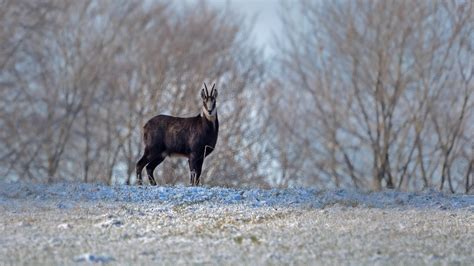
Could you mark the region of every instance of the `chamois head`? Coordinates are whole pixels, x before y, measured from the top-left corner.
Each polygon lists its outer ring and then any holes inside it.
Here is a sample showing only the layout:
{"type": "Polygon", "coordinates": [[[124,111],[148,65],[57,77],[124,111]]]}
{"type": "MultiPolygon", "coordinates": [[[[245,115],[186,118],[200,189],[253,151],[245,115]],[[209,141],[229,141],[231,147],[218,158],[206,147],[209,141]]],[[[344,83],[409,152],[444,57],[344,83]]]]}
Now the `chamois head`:
{"type": "Polygon", "coordinates": [[[215,118],[217,113],[216,104],[216,99],[218,94],[217,89],[213,88],[215,87],[215,82],[213,85],[210,92],[209,92],[206,84],[204,82],[204,87],[201,92],[201,97],[203,101],[203,105],[202,110],[203,114],[205,115],[207,119],[213,121],[215,118]]]}

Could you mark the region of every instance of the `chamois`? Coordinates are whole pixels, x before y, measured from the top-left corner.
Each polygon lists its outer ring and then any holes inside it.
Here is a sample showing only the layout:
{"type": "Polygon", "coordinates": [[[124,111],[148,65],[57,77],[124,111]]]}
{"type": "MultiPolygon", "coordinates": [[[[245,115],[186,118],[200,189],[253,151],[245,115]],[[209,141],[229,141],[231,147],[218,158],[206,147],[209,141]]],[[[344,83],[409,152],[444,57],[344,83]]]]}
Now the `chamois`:
{"type": "Polygon", "coordinates": [[[143,138],[145,146],[143,155],[136,164],[137,184],[142,186],[142,171],[145,166],[149,181],[151,185],[156,185],[153,173],[155,168],[168,156],[183,156],[188,158],[190,173],[190,186],[199,185],[202,167],[205,157],[209,155],[214,149],[217,141],[219,125],[216,106],[217,90],[214,82],[210,94],[205,83],[201,91],[201,97],[203,101],[202,109],[200,114],[194,117],[183,118],[164,115],[159,115],[152,118],[144,125],[143,132],[143,138]]]}

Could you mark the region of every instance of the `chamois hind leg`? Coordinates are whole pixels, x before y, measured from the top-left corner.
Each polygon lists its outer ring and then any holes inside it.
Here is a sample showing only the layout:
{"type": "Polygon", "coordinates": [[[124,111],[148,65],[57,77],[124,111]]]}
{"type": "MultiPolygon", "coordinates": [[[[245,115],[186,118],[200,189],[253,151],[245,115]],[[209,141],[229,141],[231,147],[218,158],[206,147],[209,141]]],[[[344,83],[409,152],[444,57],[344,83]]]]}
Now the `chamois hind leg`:
{"type": "Polygon", "coordinates": [[[191,186],[198,186],[200,182],[200,177],[202,168],[203,160],[202,155],[192,154],[191,155],[189,159],[190,175],[190,182],[191,186]]]}
{"type": "Polygon", "coordinates": [[[157,183],[156,182],[154,176],[154,169],[166,158],[160,155],[151,159],[149,163],[146,167],[146,169],[149,181],[151,185],[156,186],[157,183]]]}
{"type": "Polygon", "coordinates": [[[136,168],[137,182],[138,185],[142,185],[142,171],[145,166],[146,165],[147,165],[149,161],[148,162],[147,156],[148,158],[148,153],[146,149],[143,155],[136,164],[136,168]]]}

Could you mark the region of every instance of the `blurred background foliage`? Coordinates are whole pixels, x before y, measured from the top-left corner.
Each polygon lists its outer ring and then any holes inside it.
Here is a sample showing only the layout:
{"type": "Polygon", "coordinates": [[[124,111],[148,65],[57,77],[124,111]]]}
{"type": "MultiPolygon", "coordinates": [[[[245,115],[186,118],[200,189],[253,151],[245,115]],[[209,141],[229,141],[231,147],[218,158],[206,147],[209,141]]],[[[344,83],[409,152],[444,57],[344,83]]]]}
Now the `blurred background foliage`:
{"type": "MultiPolygon", "coordinates": [[[[135,163],[142,151],[141,128],[148,119],[160,113],[178,116],[194,116],[200,112],[199,91],[203,82],[216,82],[219,91],[218,110],[221,125],[217,149],[204,163],[203,181],[205,185],[274,187],[311,186],[322,188],[345,187],[378,190],[385,187],[403,190],[419,190],[429,187],[447,191],[468,193],[474,191],[474,9],[472,1],[282,1],[279,19],[284,28],[272,44],[273,56],[265,56],[252,37],[252,19],[229,8],[217,9],[205,1],[180,2],[170,1],[82,0],[78,1],[48,0],[0,0],[0,179],[42,182],[71,181],[117,184],[134,178],[135,163]]],[[[187,183],[188,169],[185,159],[166,159],[156,170],[159,184],[187,183]]]]}

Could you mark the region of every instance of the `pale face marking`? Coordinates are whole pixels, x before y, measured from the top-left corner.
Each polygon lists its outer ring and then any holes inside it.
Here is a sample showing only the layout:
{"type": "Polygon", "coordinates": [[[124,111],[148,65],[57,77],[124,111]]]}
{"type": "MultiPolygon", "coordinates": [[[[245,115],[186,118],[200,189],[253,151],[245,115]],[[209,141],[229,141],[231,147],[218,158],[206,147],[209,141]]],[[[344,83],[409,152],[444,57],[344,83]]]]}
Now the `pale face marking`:
{"type": "Polygon", "coordinates": [[[217,114],[216,101],[217,95],[217,91],[218,90],[214,89],[215,83],[211,89],[211,93],[209,95],[206,84],[205,86],[204,84],[205,88],[203,88],[201,92],[201,96],[203,100],[202,114],[210,121],[214,122],[217,114]]]}

